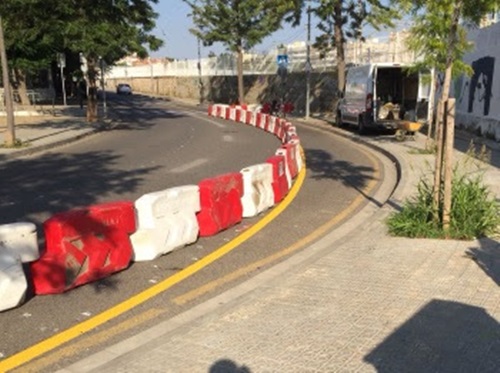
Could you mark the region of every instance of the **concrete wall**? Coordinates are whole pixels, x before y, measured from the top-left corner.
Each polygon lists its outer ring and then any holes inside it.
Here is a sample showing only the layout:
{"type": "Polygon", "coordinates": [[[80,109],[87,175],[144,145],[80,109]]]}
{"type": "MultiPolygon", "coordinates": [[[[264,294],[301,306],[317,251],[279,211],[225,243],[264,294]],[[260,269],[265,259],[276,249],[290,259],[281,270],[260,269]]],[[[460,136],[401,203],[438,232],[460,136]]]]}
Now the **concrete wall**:
{"type": "MultiPolygon", "coordinates": [[[[277,75],[244,75],[245,96],[246,104],[257,104],[271,101],[275,99],[283,99],[294,104],[296,114],[304,113],[305,105],[306,77],[304,73],[291,73],[283,80],[277,75]]],[[[130,77],[107,79],[107,89],[115,89],[117,83],[129,83],[132,87],[134,92],[189,99],[199,100],[201,91],[198,77],[181,77],[164,76],[160,77],[130,77]]],[[[333,112],[336,88],[335,72],[311,73],[311,112],[333,112]]],[[[237,99],[237,76],[217,76],[209,77],[203,76],[202,80],[203,84],[203,97],[205,101],[216,103],[234,103],[237,99]]]]}
{"type": "Polygon", "coordinates": [[[500,141],[500,22],[491,26],[470,32],[469,37],[475,44],[474,49],[464,57],[464,61],[472,66],[474,73],[471,77],[463,76],[455,80],[453,93],[457,104],[456,126],[475,132],[479,135],[500,141]]]}

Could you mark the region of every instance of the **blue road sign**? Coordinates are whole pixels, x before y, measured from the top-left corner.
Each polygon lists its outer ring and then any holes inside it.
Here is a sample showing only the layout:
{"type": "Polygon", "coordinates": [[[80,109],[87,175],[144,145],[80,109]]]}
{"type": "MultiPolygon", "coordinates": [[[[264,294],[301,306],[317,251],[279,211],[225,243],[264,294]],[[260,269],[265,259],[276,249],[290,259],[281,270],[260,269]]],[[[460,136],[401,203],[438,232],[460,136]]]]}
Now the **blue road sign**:
{"type": "Polygon", "coordinates": [[[288,55],[278,55],[277,58],[277,62],[278,66],[280,66],[287,67],[288,63],[288,55]]]}

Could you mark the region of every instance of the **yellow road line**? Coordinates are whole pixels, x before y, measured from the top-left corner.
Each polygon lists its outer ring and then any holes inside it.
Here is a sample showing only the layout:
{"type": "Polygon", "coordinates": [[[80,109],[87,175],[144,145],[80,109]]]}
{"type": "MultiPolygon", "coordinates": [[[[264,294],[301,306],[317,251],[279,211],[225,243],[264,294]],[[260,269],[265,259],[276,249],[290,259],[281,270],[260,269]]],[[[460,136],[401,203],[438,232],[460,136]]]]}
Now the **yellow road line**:
{"type": "MultiPolygon", "coordinates": [[[[338,214],[308,235],[288,247],[281,250],[269,256],[248,265],[217,279],[203,285],[173,299],[174,304],[182,305],[223,285],[241,277],[261,267],[271,263],[296,251],[315,240],[324,234],[335,225],[344,219],[350,214],[355,211],[366,198],[363,194],[360,194],[343,210],[338,214]]],[[[374,178],[363,188],[362,193],[369,194],[376,185],[378,179],[380,174],[378,167],[374,166],[374,178]]],[[[372,158],[371,154],[365,152],[371,160],[372,158]]]]}
{"type": "Polygon", "coordinates": [[[21,368],[23,373],[35,373],[56,363],[63,358],[72,356],[84,349],[90,348],[108,341],[113,337],[153,319],[166,312],[166,309],[161,309],[153,308],[146,311],[124,321],[110,328],[104,330],[91,336],[88,336],[76,342],[62,348],[56,352],[45,356],[39,359],[29,363],[21,368]]]}
{"type": "Polygon", "coordinates": [[[4,372],[15,368],[58,347],[67,342],[84,334],[139,305],[170,288],[185,279],[217,260],[257,233],[284,211],[297,195],[304,181],[307,168],[303,167],[296,179],[291,190],[282,202],[274,208],[260,220],[233,240],[196,262],[159,283],[83,322],[67,329],[32,346],[12,356],[0,361],[0,372],[4,372]]]}

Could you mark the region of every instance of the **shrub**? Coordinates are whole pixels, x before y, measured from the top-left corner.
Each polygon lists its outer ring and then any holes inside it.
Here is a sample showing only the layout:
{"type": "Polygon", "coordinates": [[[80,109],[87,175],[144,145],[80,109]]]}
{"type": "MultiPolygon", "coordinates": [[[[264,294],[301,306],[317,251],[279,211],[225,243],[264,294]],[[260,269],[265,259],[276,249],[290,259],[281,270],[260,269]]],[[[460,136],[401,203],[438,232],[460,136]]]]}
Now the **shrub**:
{"type": "MultiPolygon", "coordinates": [[[[475,157],[466,157],[465,167],[455,167],[453,172],[452,189],[452,199],[450,228],[448,234],[443,230],[441,221],[436,221],[433,216],[432,205],[432,186],[425,176],[421,177],[417,186],[417,194],[405,201],[401,211],[391,214],[387,221],[388,230],[391,235],[415,238],[443,238],[462,239],[467,240],[496,234],[500,225],[500,205],[491,194],[488,187],[484,185],[484,173],[481,169],[479,164],[476,160],[475,165],[480,167],[475,171],[470,171],[470,167],[467,167],[471,160],[474,161],[475,157]]],[[[439,202],[439,217],[442,218],[443,201],[439,202]]]]}

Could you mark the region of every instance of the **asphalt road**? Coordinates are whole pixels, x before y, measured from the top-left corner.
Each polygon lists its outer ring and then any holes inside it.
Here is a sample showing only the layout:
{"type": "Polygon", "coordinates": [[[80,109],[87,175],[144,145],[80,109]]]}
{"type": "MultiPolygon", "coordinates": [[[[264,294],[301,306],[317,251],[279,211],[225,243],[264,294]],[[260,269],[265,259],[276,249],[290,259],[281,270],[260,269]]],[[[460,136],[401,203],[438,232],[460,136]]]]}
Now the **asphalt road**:
{"type": "MultiPolygon", "coordinates": [[[[249,126],[207,117],[205,110],[135,95],[130,97],[113,97],[115,128],[45,154],[11,162],[4,167],[0,184],[0,194],[4,199],[0,205],[0,218],[5,222],[26,219],[40,223],[54,212],[66,210],[76,206],[123,199],[134,200],[145,193],[171,187],[197,183],[202,179],[263,162],[279,147],[278,139],[249,126]]],[[[322,234],[317,229],[327,223],[329,229],[340,222],[339,215],[356,201],[366,201],[383,176],[383,167],[373,155],[351,142],[333,134],[297,124],[307,163],[306,179],[298,195],[285,211],[257,234],[220,259],[163,293],[66,344],[57,345],[46,354],[22,366],[19,371],[49,372],[99,350],[103,345],[114,343],[141,329],[171,317],[225,290],[303,249],[322,234]]],[[[213,237],[200,239],[195,243],[151,262],[135,263],[128,269],[101,281],[74,289],[64,294],[33,297],[20,307],[0,314],[0,353],[5,357],[11,356],[94,316],[179,272],[233,239],[260,220],[259,215],[213,237]]]]}

